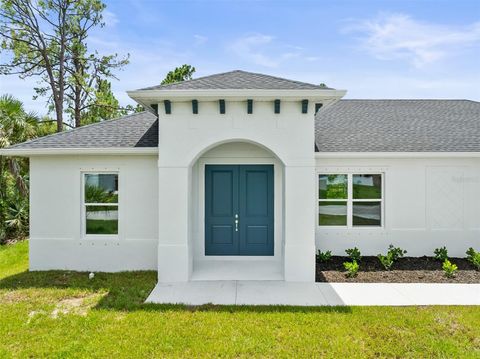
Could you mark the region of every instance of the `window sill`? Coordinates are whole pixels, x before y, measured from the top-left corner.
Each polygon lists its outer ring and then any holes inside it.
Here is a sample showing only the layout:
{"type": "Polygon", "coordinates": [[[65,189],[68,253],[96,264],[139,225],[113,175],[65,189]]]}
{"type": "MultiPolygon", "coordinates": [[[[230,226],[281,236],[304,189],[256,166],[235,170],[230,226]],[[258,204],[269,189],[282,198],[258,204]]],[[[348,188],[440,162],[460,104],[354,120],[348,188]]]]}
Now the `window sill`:
{"type": "Polygon", "coordinates": [[[358,231],[369,230],[373,230],[378,231],[385,230],[385,226],[367,226],[357,227],[337,226],[317,226],[318,231],[319,230],[338,230],[351,231],[355,231],[360,230],[358,231]]]}
{"type": "Polygon", "coordinates": [[[81,241],[86,242],[97,242],[106,241],[110,242],[115,241],[119,241],[119,236],[117,235],[84,235],[81,239],[81,241]]]}

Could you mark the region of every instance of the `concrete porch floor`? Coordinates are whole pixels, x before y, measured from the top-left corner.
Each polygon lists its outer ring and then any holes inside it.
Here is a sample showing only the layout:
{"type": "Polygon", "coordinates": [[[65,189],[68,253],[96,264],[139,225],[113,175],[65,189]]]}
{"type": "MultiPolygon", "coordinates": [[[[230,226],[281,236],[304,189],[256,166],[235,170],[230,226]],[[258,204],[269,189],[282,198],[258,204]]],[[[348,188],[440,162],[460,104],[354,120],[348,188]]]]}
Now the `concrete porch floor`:
{"type": "Polygon", "coordinates": [[[196,305],[210,304],[227,305],[282,305],[305,306],[384,306],[435,305],[480,305],[480,284],[420,284],[388,283],[316,283],[273,281],[193,281],[177,283],[158,283],[147,299],[146,303],[162,303],[196,305]]]}
{"type": "Polygon", "coordinates": [[[245,281],[253,280],[272,281],[283,281],[283,263],[279,261],[263,260],[201,260],[203,261],[194,262],[193,271],[191,278],[192,281],[234,281],[238,280],[245,281]]]}

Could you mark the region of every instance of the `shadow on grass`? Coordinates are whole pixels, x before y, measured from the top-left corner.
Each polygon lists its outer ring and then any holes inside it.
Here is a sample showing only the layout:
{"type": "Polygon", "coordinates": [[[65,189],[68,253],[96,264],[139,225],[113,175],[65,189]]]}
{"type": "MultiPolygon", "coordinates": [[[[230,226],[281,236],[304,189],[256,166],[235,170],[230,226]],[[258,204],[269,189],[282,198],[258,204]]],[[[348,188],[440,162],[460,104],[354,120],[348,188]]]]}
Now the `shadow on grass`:
{"type": "Polygon", "coordinates": [[[144,271],[113,273],[96,273],[94,279],[90,280],[87,272],[61,271],[50,271],[32,272],[26,271],[0,279],[0,290],[38,289],[81,290],[92,292],[107,292],[93,309],[125,311],[134,311],[138,310],[151,311],[170,311],[175,310],[179,311],[226,312],[234,313],[245,312],[279,312],[290,313],[294,312],[303,313],[351,313],[351,308],[345,306],[333,307],[324,306],[320,307],[272,306],[229,306],[208,304],[200,306],[191,306],[175,304],[158,304],[144,303],[146,299],[157,283],[157,273],[153,271],[144,271]]]}

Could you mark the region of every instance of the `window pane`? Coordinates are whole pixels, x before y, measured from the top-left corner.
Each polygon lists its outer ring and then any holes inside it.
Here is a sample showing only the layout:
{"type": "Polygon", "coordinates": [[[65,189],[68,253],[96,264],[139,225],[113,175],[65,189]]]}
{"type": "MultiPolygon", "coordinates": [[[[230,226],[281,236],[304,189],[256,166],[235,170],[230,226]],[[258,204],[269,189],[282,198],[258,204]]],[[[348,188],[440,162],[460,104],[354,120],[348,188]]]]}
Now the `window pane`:
{"type": "Polygon", "coordinates": [[[347,202],[327,201],[329,202],[319,202],[319,225],[324,226],[347,226],[347,202]]]}
{"type": "Polygon", "coordinates": [[[118,234],[118,206],[86,206],[86,234],[118,234]]]}
{"type": "Polygon", "coordinates": [[[337,174],[333,174],[329,175],[319,175],[319,199],[347,199],[348,193],[347,187],[348,189],[347,181],[348,183],[347,175],[337,174]]]}
{"type": "Polygon", "coordinates": [[[118,174],[85,174],[85,203],[118,203],[118,174]]]}
{"type": "Polygon", "coordinates": [[[352,181],[353,183],[353,199],[381,199],[381,175],[377,174],[369,174],[367,175],[353,175],[352,181]]]}
{"type": "Polygon", "coordinates": [[[353,202],[353,226],[381,226],[381,202],[353,202]]]}

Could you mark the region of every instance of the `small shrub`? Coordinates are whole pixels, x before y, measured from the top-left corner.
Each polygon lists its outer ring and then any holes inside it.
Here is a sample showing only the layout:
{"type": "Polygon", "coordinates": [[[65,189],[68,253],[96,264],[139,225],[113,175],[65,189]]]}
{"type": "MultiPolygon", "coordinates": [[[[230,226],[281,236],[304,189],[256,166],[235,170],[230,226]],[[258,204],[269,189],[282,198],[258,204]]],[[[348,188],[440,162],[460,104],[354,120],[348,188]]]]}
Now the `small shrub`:
{"type": "Polygon", "coordinates": [[[467,255],[467,260],[472,263],[473,266],[478,270],[480,270],[480,252],[475,251],[473,248],[469,248],[466,253],[467,255]]]}
{"type": "Polygon", "coordinates": [[[436,259],[443,262],[448,259],[448,252],[446,247],[444,246],[445,247],[437,248],[434,251],[435,259],[436,259]]]}
{"type": "Polygon", "coordinates": [[[396,261],[407,253],[407,251],[402,249],[399,247],[395,247],[391,244],[386,255],[378,254],[378,256],[377,256],[379,260],[386,270],[390,270],[394,263],[396,261]]]}
{"type": "Polygon", "coordinates": [[[378,254],[378,256],[377,256],[382,265],[386,270],[390,270],[394,262],[394,260],[390,252],[388,252],[387,255],[378,254]]]}
{"type": "Polygon", "coordinates": [[[348,256],[355,262],[360,262],[361,258],[361,254],[360,250],[356,247],[348,249],[345,250],[345,251],[348,256]]]}
{"type": "Polygon", "coordinates": [[[323,251],[318,250],[317,256],[316,257],[318,261],[322,262],[326,262],[330,260],[332,256],[332,255],[331,251],[321,252],[323,251]]]}
{"type": "Polygon", "coordinates": [[[452,263],[447,259],[446,258],[442,265],[442,268],[444,272],[446,277],[451,278],[453,278],[455,275],[458,269],[457,265],[456,265],[452,263]]]}
{"type": "Polygon", "coordinates": [[[402,258],[406,253],[407,255],[407,251],[402,249],[399,247],[394,247],[393,244],[390,244],[389,246],[388,253],[391,253],[393,260],[396,261],[400,258],[402,258]]]}
{"type": "Polygon", "coordinates": [[[353,262],[345,262],[343,263],[344,267],[347,271],[346,276],[350,278],[356,277],[358,273],[359,267],[359,265],[356,260],[351,261],[353,262]]]}

